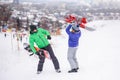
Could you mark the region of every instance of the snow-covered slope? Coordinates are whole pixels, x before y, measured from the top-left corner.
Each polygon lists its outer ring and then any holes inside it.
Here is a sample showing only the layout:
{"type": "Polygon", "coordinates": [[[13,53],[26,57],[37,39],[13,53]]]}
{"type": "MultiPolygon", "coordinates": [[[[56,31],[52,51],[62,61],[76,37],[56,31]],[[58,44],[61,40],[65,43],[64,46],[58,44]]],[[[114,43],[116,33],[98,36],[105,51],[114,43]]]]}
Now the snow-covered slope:
{"type": "Polygon", "coordinates": [[[17,39],[11,39],[11,34],[7,34],[9,35],[5,38],[3,34],[4,33],[0,33],[0,80],[49,80],[47,79],[52,80],[120,80],[120,76],[119,78],[120,72],[120,36],[120,21],[95,21],[87,24],[87,25],[96,27],[96,31],[90,32],[86,30],[82,29],[81,28],[82,34],[82,35],[80,39],[79,48],[77,53],[77,57],[79,62],[80,67],[80,71],[77,73],[67,73],[67,72],[70,68],[70,67],[67,60],[67,50],[68,46],[67,45],[67,41],[68,37],[64,30],[62,31],[62,35],[58,36],[52,36],[52,40],[49,42],[51,43],[56,56],[58,58],[62,72],[60,73],[56,73],[53,66],[52,62],[50,60],[46,59],[46,61],[44,65],[44,70],[40,75],[36,74],[37,64],[38,64],[38,60],[37,56],[28,56],[28,52],[26,52],[23,48],[22,43],[24,42],[19,42],[20,48],[19,52],[18,49],[18,44],[16,40],[17,39]]]}

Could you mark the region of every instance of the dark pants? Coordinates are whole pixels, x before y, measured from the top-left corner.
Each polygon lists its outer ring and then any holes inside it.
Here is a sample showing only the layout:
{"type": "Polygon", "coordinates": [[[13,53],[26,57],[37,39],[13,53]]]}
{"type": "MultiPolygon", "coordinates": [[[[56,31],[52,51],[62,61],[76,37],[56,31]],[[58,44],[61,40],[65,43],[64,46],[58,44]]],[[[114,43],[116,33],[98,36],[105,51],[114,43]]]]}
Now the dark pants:
{"type": "MultiPolygon", "coordinates": [[[[55,55],[54,54],[54,53],[50,44],[46,47],[44,48],[40,48],[48,51],[52,61],[54,65],[55,70],[56,69],[59,69],[60,67],[59,68],[59,63],[55,55]]],[[[44,62],[45,61],[45,57],[43,57],[39,56],[39,60],[40,59],[38,64],[38,68],[37,71],[42,71],[44,62]]]]}

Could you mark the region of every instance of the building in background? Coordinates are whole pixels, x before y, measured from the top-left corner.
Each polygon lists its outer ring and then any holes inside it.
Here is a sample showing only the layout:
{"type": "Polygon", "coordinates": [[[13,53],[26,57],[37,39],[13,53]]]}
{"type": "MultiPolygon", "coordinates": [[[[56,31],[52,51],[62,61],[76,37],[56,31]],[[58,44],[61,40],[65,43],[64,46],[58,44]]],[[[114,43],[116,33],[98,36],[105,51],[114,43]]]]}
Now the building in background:
{"type": "Polygon", "coordinates": [[[13,0],[13,4],[19,4],[19,0],[13,0]]]}
{"type": "Polygon", "coordinates": [[[13,0],[0,0],[0,4],[11,3],[13,3],[13,0]]]}

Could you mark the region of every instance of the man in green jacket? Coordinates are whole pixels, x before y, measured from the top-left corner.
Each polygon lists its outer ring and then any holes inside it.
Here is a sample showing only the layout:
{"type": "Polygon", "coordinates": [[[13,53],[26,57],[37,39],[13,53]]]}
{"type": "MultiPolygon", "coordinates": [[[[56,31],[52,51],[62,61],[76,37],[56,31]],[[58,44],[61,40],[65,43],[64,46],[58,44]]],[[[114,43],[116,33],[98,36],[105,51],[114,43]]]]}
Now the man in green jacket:
{"type": "Polygon", "coordinates": [[[55,55],[54,54],[53,50],[48,40],[49,39],[50,41],[51,38],[50,33],[46,30],[41,28],[37,28],[36,25],[30,25],[30,35],[29,39],[30,47],[32,50],[34,54],[38,55],[40,60],[39,61],[37,70],[37,74],[41,73],[43,69],[43,65],[45,60],[45,57],[41,56],[40,53],[41,51],[36,51],[35,47],[34,46],[35,43],[40,49],[40,50],[44,49],[43,50],[49,51],[48,52],[54,65],[54,67],[56,71],[56,72],[60,73],[61,71],[60,70],[59,63],[55,55]]]}

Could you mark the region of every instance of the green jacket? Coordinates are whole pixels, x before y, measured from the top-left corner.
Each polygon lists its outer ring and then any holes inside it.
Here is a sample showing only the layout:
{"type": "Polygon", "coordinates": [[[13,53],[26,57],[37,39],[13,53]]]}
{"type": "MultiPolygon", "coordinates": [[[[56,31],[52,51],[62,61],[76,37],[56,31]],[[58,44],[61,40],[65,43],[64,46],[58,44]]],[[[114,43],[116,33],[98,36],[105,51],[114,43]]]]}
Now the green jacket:
{"type": "Polygon", "coordinates": [[[47,40],[47,36],[51,34],[46,30],[41,28],[38,28],[36,33],[30,34],[29,40],[30,46],[30,47],[34,53],[36,53],[36,49],[34,48],[34,44],[36,44],[39,48],[43,48],[49,45],[49,41],[47,40]]]}

